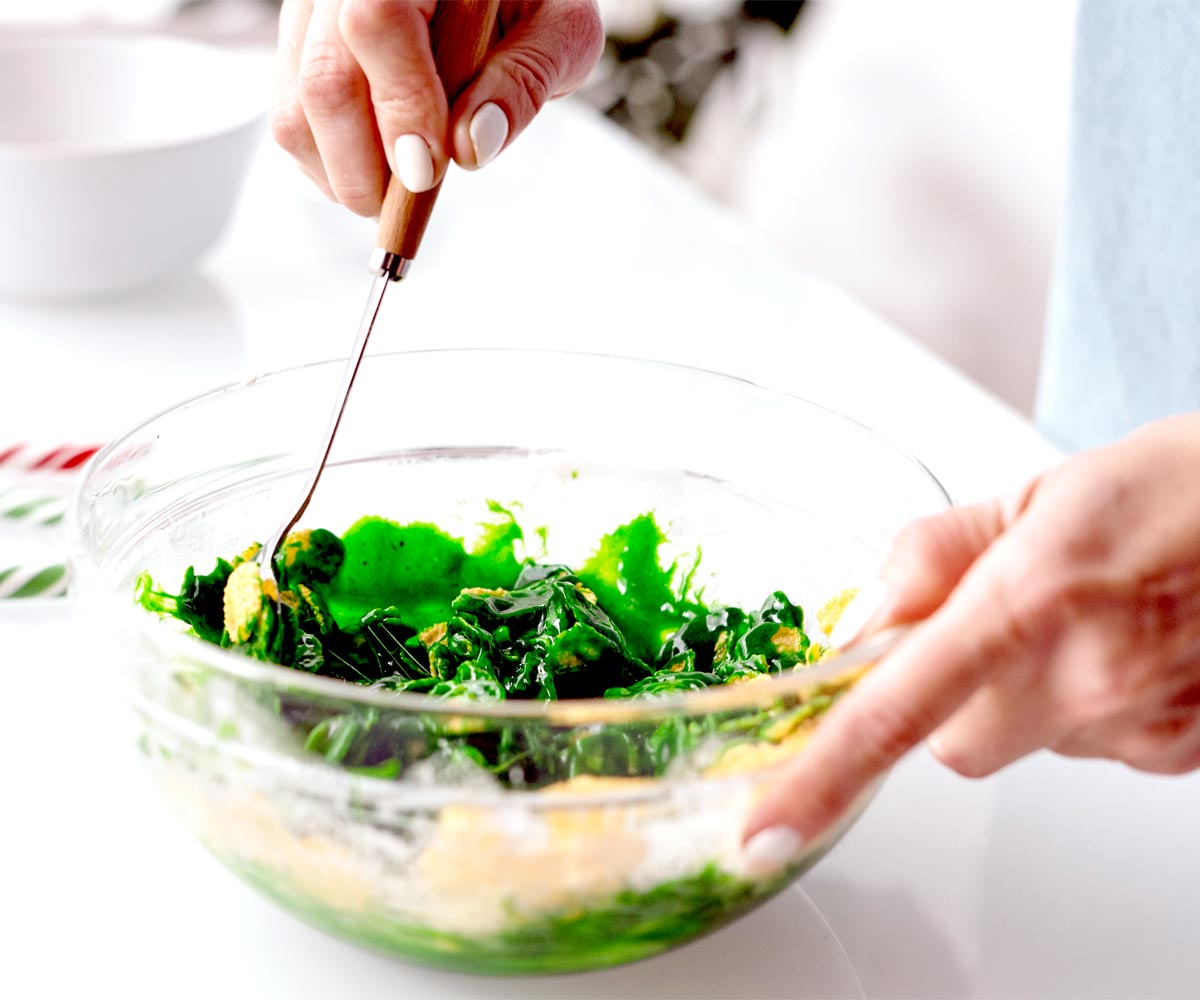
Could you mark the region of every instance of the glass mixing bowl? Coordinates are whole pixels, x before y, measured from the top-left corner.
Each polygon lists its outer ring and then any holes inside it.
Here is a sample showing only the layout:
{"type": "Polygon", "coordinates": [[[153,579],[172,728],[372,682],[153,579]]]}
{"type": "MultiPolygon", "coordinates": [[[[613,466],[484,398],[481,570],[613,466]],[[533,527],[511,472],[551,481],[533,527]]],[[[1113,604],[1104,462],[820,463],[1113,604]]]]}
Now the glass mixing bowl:
{"type": "MultiPolygon", "coordinates": [[[[296,368],[220,389],[160,414],[113,442],[89,463],[69,512],[73,577],[81,625],[118,650],[146,757],[169,801],[203,844],[233,872],[303,918],[342,936],[428,965],[485,973],[562,973],[648,957],[709,931],[762,902],[815,863],[844,832],[866,799],[786,869],[764,872],[748,867],[739,846],[747,815],[789,757],[801,750],[825,700],[838,689],[835,657],[807,670],[662,699],[485,702],[388,693],[265,663],[203,641],[134,603],[134,582],[143,570],[170,586],[194,563],[199,573],[270,534],[297,497],[342,373],[341,362],[296,368]],[[449,750],[463,745],[511,747],[514,763],[504,784],[449,750]],[[523,780],[521,757],[550,748],[566,769],[552,780],[523,780]]],[[[666,533],[662,563],[690,571],[706,602],[755,607],[775,589],[810,611],[873,576],[895,533],[909,520],[947,507],[947,493],[922,465],[859,424],[811,403],[730,378],[682,367],[595,355],[473,350],[370,356],[363,366],[327,469],[303,523],[342,532],[362,514],[433,523],[468,538],[494,500],[515,512],[540,560],[579,565],[603,533],[650,510],[666,533]]]]}

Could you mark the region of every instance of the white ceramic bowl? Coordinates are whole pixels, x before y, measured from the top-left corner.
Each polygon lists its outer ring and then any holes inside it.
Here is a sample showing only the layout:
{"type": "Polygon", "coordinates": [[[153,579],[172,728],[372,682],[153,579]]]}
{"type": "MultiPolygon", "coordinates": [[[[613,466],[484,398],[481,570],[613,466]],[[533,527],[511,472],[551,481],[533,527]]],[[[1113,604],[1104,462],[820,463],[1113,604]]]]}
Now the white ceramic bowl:
{"type": "Polygon", "coordinates": [[[261,133],[269,100],[265,56],[160,36],[36,33],[0,37],[0,295],[56,299],[109,294],[149,284],[189,268],[216,242],[228,222],[254,146],[261,133]]]}

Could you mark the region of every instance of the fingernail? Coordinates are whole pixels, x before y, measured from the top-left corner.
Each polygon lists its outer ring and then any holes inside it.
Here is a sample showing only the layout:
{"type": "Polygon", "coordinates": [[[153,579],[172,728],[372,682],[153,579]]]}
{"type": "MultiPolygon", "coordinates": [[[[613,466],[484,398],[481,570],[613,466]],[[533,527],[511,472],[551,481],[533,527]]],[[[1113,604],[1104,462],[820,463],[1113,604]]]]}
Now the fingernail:
{"type": "Polygon", "coordinates": [[[742,848],[742,855],[746,873],[752,876],[763,877],[778,874],[790,864],[799,859],[803,848],[803,840],[795,830],[784,826],[771,826],[759,831],[750,838],[742,848]]]}
{"type": "Polygon", "coordinates": [[[854,640],[885,602],[889,593],[887,584],[881,579],[876,579],[861,588],[845,609],[830,634],[830,644],[835,647],[845,646],[854,640]]]}
{"type": "Polygon", "coordinates": [[[509,126],[507,118],[503,110],[496,103],[489,102],[480,106],[474,114],[469,125],[469,134],[474,150],[477,167],[482,167],[492,160],[501,150],[508,136],[509,126]]]}
{"type": "Polygon", "coordinates": [[[431,189],[434,184],[434,167],[432,155],[428,145],[420,136],[413,134],[401,135],[396,141],[394,147],[395,170],[398,177],[406,189],[415,194],[431,189]]]}

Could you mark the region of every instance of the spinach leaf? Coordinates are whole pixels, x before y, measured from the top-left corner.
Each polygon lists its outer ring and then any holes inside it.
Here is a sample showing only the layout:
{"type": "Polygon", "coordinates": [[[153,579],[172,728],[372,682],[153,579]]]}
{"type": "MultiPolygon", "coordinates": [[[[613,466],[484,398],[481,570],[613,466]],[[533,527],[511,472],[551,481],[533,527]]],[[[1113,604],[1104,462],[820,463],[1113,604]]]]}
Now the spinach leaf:
{"type": "Polygon", "coordinates": [[[187,568],[178,594],[171,594],[156,588],[148,572],[140,574],[135,584],[135,599],[147,610],[175,617],[183,621],[202,639],[219,644],[224,631],[223,612],[223,597],[225,585],[234,565],[218,557],[214,571],[200,576],[191,565],[187,568]]]}

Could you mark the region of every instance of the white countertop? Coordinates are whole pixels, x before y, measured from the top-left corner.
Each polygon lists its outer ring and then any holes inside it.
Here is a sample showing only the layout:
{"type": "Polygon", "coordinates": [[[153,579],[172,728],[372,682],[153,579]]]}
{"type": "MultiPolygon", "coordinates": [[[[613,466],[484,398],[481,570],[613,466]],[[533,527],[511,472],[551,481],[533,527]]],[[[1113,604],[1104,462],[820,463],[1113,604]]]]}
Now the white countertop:
{"type": "MultiPolygon", "coordinates": [[[[1113,764],[1068,762],[1043,753],[981,783],[956,778],[921,750],[899,765],[875,802],[841,844],[792,891],[710,939],[632,967],[566,978],[494,980],[430,972],[358,949],[310,929],[246,889],[206,854],[162,806],[119,726],[101,727],[79,698],[104,699],[95,664],[76,646],[65,603],[26,601],[0,606],[6,685],[4,786],[10,801],[0,833],[0,877],[8,920],[0,987],[9,996],[71,996],[118,989],[126,997],[582,997],[994,997],[1195,996],[1200,985],[1199,775],[1181,779],[1149,778],[1113,764]],[[70,696],[46,698],[46,676],[70,696]]],[[[567,105],[550,109],[517,145],[483,173],[450,178],[413,274],[389,298],[371,349],[489,344],[589,350],[684,361],[806,395],[860,419],[921,457],[959,501],[1010,491],[1057,456],[1023,420],[832,287],[787,265],[757,236],[588,111],[567,105]]],[[[264,141],[232,228],[198,273],[132,298],[64,307],[0,305],[0,424],[3,440],[83,441],[110,436],[179,398],[256,372],[346,353],[368,285],[364,264],[373,226],[321,201],[278,152],[264,141]]]]}

